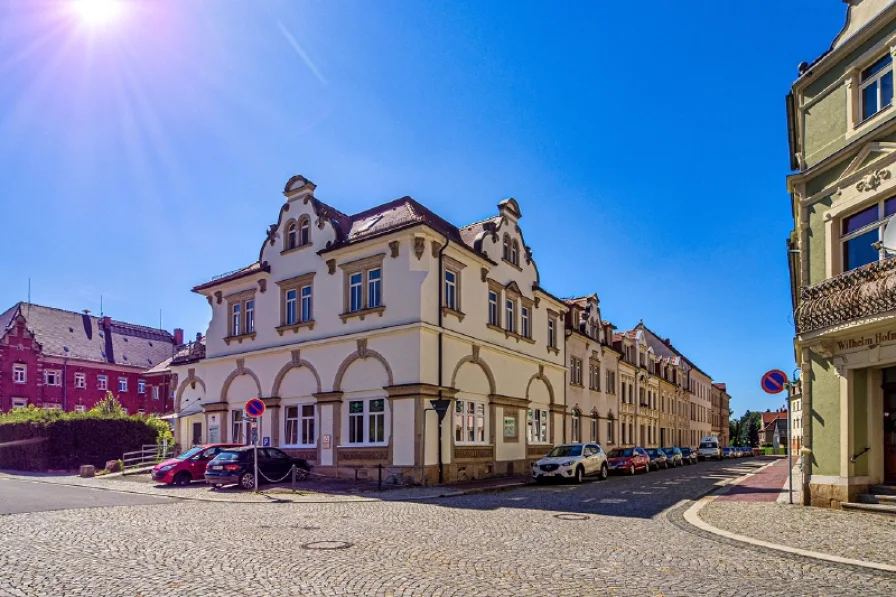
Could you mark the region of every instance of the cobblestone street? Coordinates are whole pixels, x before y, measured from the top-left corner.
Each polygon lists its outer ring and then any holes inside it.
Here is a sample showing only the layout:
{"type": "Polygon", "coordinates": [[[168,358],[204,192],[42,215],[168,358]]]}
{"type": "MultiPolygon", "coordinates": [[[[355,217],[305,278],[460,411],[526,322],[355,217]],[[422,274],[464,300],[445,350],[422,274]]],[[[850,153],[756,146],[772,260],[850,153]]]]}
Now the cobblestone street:
{"type": "Polygon", "coordinates": [[[369,502],[318,504],[238,504],[190,502],[7,515],[0,529],[0,595],[178,596],[197,595],[393,596],[664,595],[892,595],[896,590],[895,576],[748,549],[694,530],[680,516],[685,505],[717,484],[751,469],[743,462],[720,462],[572,486],[529,487],[510,491],[417,502],[369,502]]]}

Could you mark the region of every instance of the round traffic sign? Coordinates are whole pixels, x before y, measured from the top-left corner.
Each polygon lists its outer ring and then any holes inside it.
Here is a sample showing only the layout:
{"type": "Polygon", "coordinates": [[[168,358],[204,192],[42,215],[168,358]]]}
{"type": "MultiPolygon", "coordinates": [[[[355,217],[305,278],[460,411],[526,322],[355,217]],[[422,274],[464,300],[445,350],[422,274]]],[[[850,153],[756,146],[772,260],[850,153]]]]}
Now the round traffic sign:
{"type": "Polygon", "coordinates": [[[780,370],[770,370],[761,378],[761,387],[766,393],[773,394],[778,394],[784,390],[788,381],[788,377],[786,373],[780,370]]]}
{"type": "Polygon", "coordinates": [[[265,411],[265,404],[261,399],[257,398],[252,398],[245,403],[244,410],[247,415],[251,417],[259,417],[263,415],[265,411]]]}

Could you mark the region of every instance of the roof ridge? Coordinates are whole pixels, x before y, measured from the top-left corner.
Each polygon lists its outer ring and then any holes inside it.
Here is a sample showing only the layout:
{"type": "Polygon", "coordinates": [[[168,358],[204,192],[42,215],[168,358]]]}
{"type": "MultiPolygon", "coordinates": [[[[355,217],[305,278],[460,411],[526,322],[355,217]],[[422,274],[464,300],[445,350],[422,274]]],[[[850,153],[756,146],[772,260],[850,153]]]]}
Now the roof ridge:
{"type": "Polygon", "coordinates": [[[493,215],[478,221],[459,227],[459,229],[466,229],[486,222],[495,218],[500,217],[500,214],[495,214],[493,215]]]}
{"type": "MultiPolygon", "coordinates": [[[[52,306],[42,305],[25,301],[19,301],[13,308],[17,305],[20,307],[24,305],[37,308],[80,316],[87,316],[94,320],[100,321],[101,317],[90,313],[79,312],[52,306]]],[[[172,334],[165,329],[147,326],[140,324],[136,324],[120,320],[110,318],[110,323],[116,324],[133,328],[163,333],[171,336],[172,334]]]]}

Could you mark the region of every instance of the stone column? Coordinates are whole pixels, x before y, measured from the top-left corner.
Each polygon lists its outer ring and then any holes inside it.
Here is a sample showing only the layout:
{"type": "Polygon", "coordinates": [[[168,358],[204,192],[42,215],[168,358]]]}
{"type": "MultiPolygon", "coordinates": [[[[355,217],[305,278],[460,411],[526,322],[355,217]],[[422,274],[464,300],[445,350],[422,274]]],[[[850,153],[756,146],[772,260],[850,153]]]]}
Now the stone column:
{"type": "Polygon", "coordinates": [[[337,447],[341,441],[342,405],[343,392],[326,392],[313,394],[317,401],[319,411],[320,429],[320,438],[318,442],[318,463],[322,466],[337,466],[337,447]],[[329,447],[324,446],[329,437],[329,447]]]}
{"type": "Polygon", "coordinates": [[[271,397],[262,399],[266,407],[265,417],[270,421],[270,428],[271,446],[278,446],[280,445],[281,413],[280,398],[271,397]]]}

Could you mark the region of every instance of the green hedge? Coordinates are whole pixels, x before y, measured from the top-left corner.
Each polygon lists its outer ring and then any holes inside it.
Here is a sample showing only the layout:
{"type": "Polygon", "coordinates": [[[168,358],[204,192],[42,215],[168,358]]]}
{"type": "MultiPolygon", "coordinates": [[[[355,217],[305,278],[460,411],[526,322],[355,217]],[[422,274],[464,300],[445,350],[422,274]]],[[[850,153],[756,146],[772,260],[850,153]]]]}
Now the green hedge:
{"type": "Polygon", "coordinates": [[[36,443],[0,447],[0,468],[33,471],[60,470],[72,470],[86,464],[92,464],[99,469],[104,468],[107,461],[120,459],[124,452],[138,449],[147,444],[156,444],[167,431],[167,425],[162,421],[145,417],[102,414],[95,411],[87,413],[67,413],[28,408],[0,415],[0,444],[36,438],[46,438],[36,443]]]}

